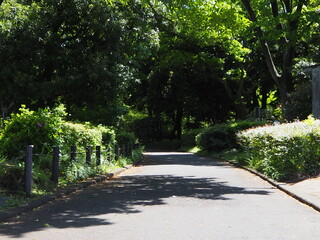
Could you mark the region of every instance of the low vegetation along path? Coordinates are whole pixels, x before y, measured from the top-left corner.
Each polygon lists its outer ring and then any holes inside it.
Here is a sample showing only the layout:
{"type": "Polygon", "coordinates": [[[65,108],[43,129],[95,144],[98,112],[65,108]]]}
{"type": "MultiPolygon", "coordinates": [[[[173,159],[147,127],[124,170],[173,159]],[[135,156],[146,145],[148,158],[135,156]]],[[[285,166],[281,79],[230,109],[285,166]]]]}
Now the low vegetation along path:
{"type": "Polygon", "coordinates": [[[141,240],[168,239],[186,240],[191,239],[240,240],[238,239],[267,240],[320,239],[320,213],[298,202],[270,185],[256,176],[223,162],[186,153],[150,153],[146,154],[141,166],[135,167],[123,173],[116,178],[75,193],[64,199],[50,203],[9,223],[0,226],[0,239],[64,239],[84,239],[88,240],[107,239],[137,239],[141,240]]]}

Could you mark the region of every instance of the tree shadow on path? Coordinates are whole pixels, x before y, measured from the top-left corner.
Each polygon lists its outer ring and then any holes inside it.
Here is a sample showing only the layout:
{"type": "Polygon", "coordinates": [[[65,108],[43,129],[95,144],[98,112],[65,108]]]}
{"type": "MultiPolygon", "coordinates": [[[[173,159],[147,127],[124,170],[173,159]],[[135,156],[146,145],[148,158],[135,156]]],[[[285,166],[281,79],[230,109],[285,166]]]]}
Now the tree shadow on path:
{"type": "MultiPolygon", "coordinates": [[[[50,203],[38,210],[25,215],[16,221],[0,227],[0,236],[15,237],[21,237],[25,233],[39,231],[47,227],[51,227],[60,229],[75,228],[81,228],[94,226],[115,224],[110,214],[132,214],[139,213],[142,206],[157,206],[167,204],[167,199],[173,197],[201,199],[208,201],[225,200],[232,200],[232,195],[239,194],[246,194],[267,195],[270,191],[262,190],[249,190],[244,188],[232,186],[215,178],[204,178],[188,176],[162,175],[132,175],[119,177],[88,188],[75,194],[70,195],[68,198],[50,203]]],[[[158,160],[153,159],[148,163],[155,165],[158,160]]],[[[169,159],[161,158],[165,161],[169,161],[169,159]]],[[[173,161],[179,162],[174,158],[173,161]]],[[[160,160],[160,164],[164,164],[160,160]]]]}

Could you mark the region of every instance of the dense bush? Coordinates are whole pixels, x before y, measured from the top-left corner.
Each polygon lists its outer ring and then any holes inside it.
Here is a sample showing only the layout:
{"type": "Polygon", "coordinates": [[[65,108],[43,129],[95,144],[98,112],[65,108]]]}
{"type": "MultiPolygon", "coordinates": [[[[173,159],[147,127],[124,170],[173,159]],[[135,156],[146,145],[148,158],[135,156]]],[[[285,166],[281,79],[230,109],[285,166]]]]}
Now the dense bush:
{"type": "Polygon", "coordinates": [[[100,125],[99,124],[98,128],[102,135],[102,144],[105,146],[114,146],[114,145],[116,141],[116,135],[114,130],[110,128],[100,125]]]}
{"type": "Polygon", "coordinates": [[[47,108],[36,111],[32,111],[23,107],[21,108],[19,113],[12,114],[10,119],[6,121],[5,127],[2,134],[0,136],[0,149],[1,153],[9,158],[20,156],[24,151],[26,145],[35,145],[34,152],[37,153],[51,153],[53,146],[61,146],[62,151],[66,152],[70,150],[70,146],[75,145],[83,149],[87,145],[105,145],[110,143],[115,144],[115,135],[114,131],[107,127],[100,125],[96,127],[88,123],[84,124],[67,122],[63,119],[66,114],[64,107],[62,105],[51,109],[47,108]]]}
{"type": "MultiPolygon", "coordinates": [[[[81,180],[96,173],[105,169],[104,164],[108,164],[115,159],[113,149],[116,139],[114,130],[104,126],[100,125],[96,127],[88,123],[84,124],[67,122],[64,119],[66,112],[62,105],[52,109],[40,109],[36,111],[32,111],[24,107],[21,108],[19,113],[12,114],[10,119],[6,121],[5,127],[0,135],[0,156],[4,156],[0,168],[0,187],[15,191],[22,188],[23,168],[24,164],[23,162],[26,145],[34,145],[33,168],[33,182],[35,186],[40,186],[44,188],[50,187],[50,181],[52,165],[52,146],[59,146],[61,150],[60,167],[62,177],[67,181],[81,180]],[[93,160],[91,165],[86,164],[84,150],[87,145],[95,146],[99,145],[103,147],[109,146],[108,151],[102,151],[101,161],[102,165],[98,167],[93,160]],[[70,146],[76,145],[78,154],[76,162],[70,162],[70,146]],[[10,164],[6,164],[6,159],[10,159],[10,164]]],[[[122,144],[135,143],[136,139],[133,134],[125,133],[120,133],[117,137],[118,144],[122,144]]],[[[122,161],[120,157],[119,161],[122,161]]]]}
{"type": "Polygon", "coordinates": [[[21,190],[23,186],[23,175],[24,169],[22,164],[12,163],[14,164],[5,164],[0,166],[0,186],[2,189],[6,189],[10,191],[14,191],[21,190]]]}
{"type": "Polygon", "coordinates": [[[102,139],[102,132],[98,129],[88,124],[82,124],[76,123],[64,122],[62,127],[63,131],[63,135],[61,137],[63,140],[63,145],[62,150],[64,151],[68,151],[70,150],[70,146],[74,145],[83,149],[86,146],[92,146],[101,145],[102,139]]]}
{"type": "Polygon", "coordinates": [[[37,111],[31,111],[23,106],[20,109],[20,113],[12,114],[10,119],[5,122],[5,127],[1,136],[0,143],[0,150],[2,154],[10,158],[19,156],[25,149],[25,145],[34,145],[35,147],[34,151],[37,153],[46,153],[50,152],[53,146],[61,144],[61,138],[63,122],[63,118],[66,114],[65,110],[63,106],[59,106],[53,109],[45,108],[47,109],[40,109],[37,111]]]}
{"type": "Polygon", "coordinates": [[[204,129],[201,133],[196,136],[196,140],[197,146],[205,150],[210,151],[221,151],[238,147],[236,135],[239,131],[250,128],[254,126],[260,126],[265,124],[264,122],[260,122],[242,121],[243,122],[238,122],[222,124],[217,124],[211,127],[204,129]]]}
{"type": "Polygon", "coordinates": [[[136,141],[136,137],[131,133],[121,132],[116,134],[116,143],[121,146],[122,145],[134,144],[136,141]]]}
{"type": "Polygon", "coordinates": [[[315,121],[310,119],[303,122],[298,122],[273,126],[261,127],[244,131],[238,134],[238,138],[247,156],[248,165],[253,168],[277,180],[289,180],[304,175],[313,175],[319,173],[320,167],[320,120],[315,121]]]}
{"type": "Polygon", "coordinates": [[[201,134],[202,129],[198,128],[200,129],[194,129],[188,130],[182,133],[181,140],[181,145],[184,146],[192,146],[192,147],[196,146],[196,137],[200,132],[201,134]]]}
{"type": "Polygon", "coordinates": [[[306,119],[308,115],[312,114],[312,86],[311,82],[304,82],[300,84],[299,84],[294,91],[290,93],[289,98],[289,103],[287,107],[287,117],[289,120],[293,120],[300,119],[298,120],[306,119]]]}

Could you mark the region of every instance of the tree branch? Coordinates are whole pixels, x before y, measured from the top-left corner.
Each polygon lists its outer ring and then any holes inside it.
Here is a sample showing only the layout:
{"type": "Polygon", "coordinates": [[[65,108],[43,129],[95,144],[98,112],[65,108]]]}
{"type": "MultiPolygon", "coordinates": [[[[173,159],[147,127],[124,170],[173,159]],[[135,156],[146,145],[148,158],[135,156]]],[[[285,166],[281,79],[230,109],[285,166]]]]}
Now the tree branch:
{"type": "Polygon", "coordinates": [[[283,0],[286,10],[287,13],[291,13],[292,11],[292,1],[288,0],[283,0]]]}
{"type": "MultiPolygon", "coordinates": [[[[281,76],[278,72],[275,66],[271,53],[269,48],[268,43],[264,37],[263,31],[262,31],[261,27],[257,26],[255,28],[256,35],[258,38],[260,42],[265,60],[267,64],[269,70],[273,78],[278,85],[279,83],[279,79],[281,76]]],[[[249,15],[249,19],[253,22],[257,24],[257,18],[255,13],[251,5],[251,4],[250,0],[241,0],[245,8],[249,15]]]]}

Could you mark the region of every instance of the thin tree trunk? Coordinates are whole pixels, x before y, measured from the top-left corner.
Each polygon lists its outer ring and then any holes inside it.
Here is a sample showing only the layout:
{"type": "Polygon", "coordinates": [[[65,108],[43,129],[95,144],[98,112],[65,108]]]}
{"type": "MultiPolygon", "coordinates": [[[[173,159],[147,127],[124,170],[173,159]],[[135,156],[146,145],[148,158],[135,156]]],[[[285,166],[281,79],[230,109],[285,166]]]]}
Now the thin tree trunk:
{"type": "MultiPolygon", "coordinates": [[[[288,115],[287,113],[288,103],[288,93],[293,90],[292,75],[292,71],[293,61],[296,43],[296,32],[298,28],[299,24],[300,15],[305,1],[300,0],[297,4],[295,12],[296,18],[289,20],[290,29],[286,36],[282,37],[279,43],[281,47],[283,52],[282,69],[282,74],[280,75],[276,68],[274,61],[269,48],[268,43],[264,37],[263,31],[260,26],[255,28],[256,36],[260,42],[263,54],[267,65],[273,79],[278,87],[280,95],[282,107],[282,116],[286,119],[288,115]]],[[[248,14],[251,21],[255,23],[258,23],[257,17],[251,5],[251,0],[241,0],[248,14]]],[[[278,2],[275,0],[270,0],[272,13],[274,18],[277,18],[279,14],[278,2]]],[[[284,1],[287,12],[292,13],[292,2],[284,1]]],[[[279,31],[283,31],[283,27],[281,23],[276,25],[276,29],[279,31]]]]}

